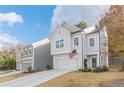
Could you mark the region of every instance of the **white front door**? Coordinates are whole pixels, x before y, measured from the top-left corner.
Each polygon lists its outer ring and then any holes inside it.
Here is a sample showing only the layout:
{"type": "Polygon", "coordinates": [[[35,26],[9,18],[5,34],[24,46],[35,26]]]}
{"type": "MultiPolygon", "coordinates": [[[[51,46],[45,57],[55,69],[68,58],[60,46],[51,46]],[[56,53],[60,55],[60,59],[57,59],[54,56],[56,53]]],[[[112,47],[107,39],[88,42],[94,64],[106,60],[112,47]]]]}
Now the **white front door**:
{"type": "Polygon", "coordinates": [[[97,57],[95,56],[93,57],[91,57],[92,68],[96,68],[97,66],[97,57]]]}

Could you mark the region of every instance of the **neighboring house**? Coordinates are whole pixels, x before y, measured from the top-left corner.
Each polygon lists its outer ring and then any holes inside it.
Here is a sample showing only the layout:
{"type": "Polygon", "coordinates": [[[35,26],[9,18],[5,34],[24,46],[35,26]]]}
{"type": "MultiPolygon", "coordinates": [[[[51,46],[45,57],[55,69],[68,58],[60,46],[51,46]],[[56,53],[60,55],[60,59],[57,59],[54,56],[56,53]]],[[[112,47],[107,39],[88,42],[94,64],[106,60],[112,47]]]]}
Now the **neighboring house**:
{"type": "Polygon", "coordinates": [[[18,45],[17,47],[16,45],[16,70],[21,70],[21,50],[22,46],[18,45]]]}
{"type": "Polygon", "coordinates": [[[46,65],[51,65],[52,67],[52,60],[53,60],[51,55],[50,54],[50,43],[49,39],[45,39],[40,41],[30,44],[32,45],[23,46],[25,47],[21,48],[21,53],[20,51],[21,55],[21,63],[20,65],[21,69],[19,69],[23,72],[27,72],[29,70],[27,69],[30,65],[32,68],[32,70],[38,71],[40,70],[44,70],[46,69],[46,65]]]}
{"type": "Polygon", "coordinates": [[[64,23],[60,26],[57,26],[54,30],[50,37],[51,43],[51,55],[53,55],[53,68],[56,69],[69,69],[76,70],[84,68],[84,60],[88,62],[87,63],[88,67],[93,69],[98,67],[107,66],[108,68],[108,56],[107,33],[105,29],[102,29],[96,26],[93,26],[89,28],[82,30],[74,26],[72,26],[66,23],[64,23]],[[69,55],[69,54],[76,49],[77,55],[73,56],[75,57],[70,58],[69,55]]]}

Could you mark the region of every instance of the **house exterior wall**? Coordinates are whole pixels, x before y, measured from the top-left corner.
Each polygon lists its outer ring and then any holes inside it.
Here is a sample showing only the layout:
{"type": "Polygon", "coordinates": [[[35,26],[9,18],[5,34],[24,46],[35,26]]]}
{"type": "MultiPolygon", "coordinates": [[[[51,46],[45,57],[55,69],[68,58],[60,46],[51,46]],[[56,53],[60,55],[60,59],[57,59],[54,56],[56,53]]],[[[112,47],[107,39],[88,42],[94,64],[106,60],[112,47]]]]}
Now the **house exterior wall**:
{"type": "Polygon", "coordinates": [[[53,66],[53,61],[52,63],[53,59],[53,58],[50,53],[51,49],[50,51],[51,47],[50,49],[50,42],[49,42],[45,44],[34,48],[34,70],[37,70],[35,71],[40,70],[45,70],[46,69],[46,65],[50,65],[53,66]]]}
{"type": "Polygon", "coordinates": [[[99,52],[99,32],[95,32],[97,33],[85,34],[82,35],[83,41],[83,65],[84,63],[84,59],[87,59],[87,63],[89,68],[92,68],[92,57],[94,57],[94,55],[97,59],[97,66],[98,68],[100,64],[99,61],[100,61],[99,58],[100,57],[99,52]],[[89,38],[90,40],[90,38],[94,38],[95,40],[95,46],[92,46],[91,48],[90,43],[89,38]]]}
{"type": "Polygon", "coordinates": [[[16,51],[16,70],[21,70],[21,55],[20,50],[21,52],[20,48],[17,48],[16,51]]]}
{"type": "Polygon", "coordinates": [[[103,29],[99,30],[98,32],[90,34],[84,35],[84,39],[83,37],[84,41],[84,48],[82,49],[84,49],[83,53],[84,59],[85,57],[88,61],[88,64],[90,68],[92,64],[91,62],[91,58],[95,55],[97,56],[97,67],[107,66],[108,68],[108,52],[107,54],[108,50],[108,43],[107,45],[108,41],[107,32],[103,29]],[[89,38],[95,38],[95,47],[90,47],[89,44],[89,38]]]}
{"type": "Polygon", "coordinates": [[[77,33],[72,34],[71,41],[71,50],[72,50],[76,49],[78,53],[79,65],[80,70],[82,67],[83,69],[83,54],[82,56],[83,48],[83,43],[82,39],[83,41],[81,32],[79,32],[77,33]],[[74,46],[74,38],[77,37],[79,38],[79,45],[78,46],[74,46]]]}
{"type": "Polygon", "coordinates": [[[56,30],[53,34],[51,38],[51,55],[54,55],[62,53],[67,53],[71,51],[71,36],[70,32],[69,32],[62,28],[58,29],[56,29],[56,30]],[[62,38],[64,41],[64,47],[62,48],[56,48],[56,42],[57,40],[61,40],[62,38]]]}
{"type": "Polygon", "coordinates": [[[55,66],[55,59],[56,59],[61,56],[62,58],[66,57],[64,58],[69,58],[68,55],[68,54],[74,50],[75,48],[77,50],[78,54],[77,56],[79,64],[79,68],[82,68],[82,37],[81,32],[78,32],[73,34],[68,31],[65,29],[61,27],[57,29],[56,29],[54,33],[52,34],[51,41],[51,55],[53,55],[53,63],[55,66]],[[56,48],[56,42],[57,40],[61,40],[62,38],[64,41],[64,47],[62,48],[56,48]],[[78,46],[74,46],[74,38],[77,37],[78,37],[79,41],[79,45],[78,46]],[[64,57],[63,55],[64,53],[64,57]]]}
{"type": "Polygon", "coordinates": [[[89,34],[85,36],[85,46],[86,52],[85,50],[86,55],[95,54],[99,52],[99,33],[92,33],[94,34],[89,34]],[[95,46],[91,47],[90,44],[89,39],[91,38],[95,38],[95,46]]]}
{"type": "Polygon", "coordinates": [[[66,30],[60,27],[59,29],[55,29],[57,30],[52,34],[51,39],[51,55],[53,55],[53,66],[57,65],[56,64],[56,59],[62,59],[60,58],[67,59],[67,58],[70,59],[68,56],[69,52],[70,53],[75,49],[77,50],[78,54],[77,56],[76,54],[76,56],[78,60],[78,68],[82,68],[82,37],[81,32],[73,33],[73,34],[66,30]],[[64,41],[64,47],[62,48],[56,48],[56,42],[57,40],[61,40],[62,38],[64,41]],[[74,38],[77,37],[78,37],[79,43],[79,45],[78,46],[74,46],[74,38]]]}
{"type": "Polygon", "coordinates": [[[107,33],[105,27],[104,29],[100,31],[100,65],[101,67],[105,65],[106,66],[108,67],[108,38],[107,33]]]}
{"type": "Polygon", "coordinates": [[[46,69],[46,65],[51,65],[52,67],[53,62],[52,64],[53,59],[50,53],[51,49],[50,47],[50,43],[48,39],[46,39],[33,43],[31,44],[33,45],[28,45],[22,48],[20,53],[21,55],[21,71],[24,72],[28,72],[28,69],[26,69],[30,66],[33,68],[31,69],[37,71],[40,70],[44,70],[46,69]]]}
{"type": "Polygon", "coordinates": [[[93,55],[88,55],[87,58],[87,62],[88,68],[92,68],[92,58],[95,58],[93,57],[97,58],[96,62],[97,60],[96,67],[99,67],[99,54],[95,54],[93,55]]]}
{"type": "Polygon", "coordinates": [[[107,42],[107,33],[104,31],[100,29],[99,30],[98,32],[95,28],[96,27],[92,27],[92,29],[89,29],[92,31],[96,30],[96,32],[90,33],[90,31],[88,33],[82,32],[84,31],[73,33],[69,33],[69,31],[67,31],[61,27],[57,29],[52,36],[51,41],[52,45],[51,43],[51,53],[53,56],[53,66],[56,65],[56,59],[60,59],[65,57],[66,60],[68,56],[68,55],[72,50],[76,49],[78,53],[79,54],[75,56],[78,58],[78,64],[79,62],[78,68],[81,69],[79,68],[84,68],[84,59],[87,59],[88,68],[89,67],[93,68],[92,67],[92,58],[95,57],[96,59],[96,67],[108,66],[108,60],[107,56],[109,55],[105,55],[105,51],[106,52],[108,51],[107,46],[102,45],[107,42]],[[56,49],[56,48],[55,44],[56,45],[55,41],[59,39],[65,39],[63,40],[68,42],[64,42],[64,48],[56,49]],[[79,45],[78,46],[74,46],[74,38],[77,37],[78,37],[79,41],[79,45]],[[90,41],[88,41],[92,38],[96,39],[95,40],[95,46],[90,46],[90,41]],[[68,47],[68,51],[66,50],[68,47]],[[54,54],[53,52],[54,50],[54,54]],[[65,46],[66,45],[68,46],[65,46]]]}
{"type": "Polygon", "coordinates": [[[24,47],[21,49],[21,71],[24,72],[28,72],[28,69],[27,69],[30,65],[32,68],[32,70],[34,70],[33,61],[33,46],[32,45],[28,45],[24,47]]]}

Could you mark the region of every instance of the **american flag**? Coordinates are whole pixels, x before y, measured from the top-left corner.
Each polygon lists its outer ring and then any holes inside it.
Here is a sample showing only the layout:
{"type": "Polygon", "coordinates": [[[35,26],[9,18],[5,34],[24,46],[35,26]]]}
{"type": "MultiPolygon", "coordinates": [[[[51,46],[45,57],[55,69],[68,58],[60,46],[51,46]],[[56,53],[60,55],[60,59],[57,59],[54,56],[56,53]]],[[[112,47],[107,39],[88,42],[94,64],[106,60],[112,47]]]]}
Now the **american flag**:
{"type": "Polygon", "coordinates": [[[68,55],[71,59],[78,54],[76,49],[75,49],[70,53],[68,54],[70,55],[68,55]]]}

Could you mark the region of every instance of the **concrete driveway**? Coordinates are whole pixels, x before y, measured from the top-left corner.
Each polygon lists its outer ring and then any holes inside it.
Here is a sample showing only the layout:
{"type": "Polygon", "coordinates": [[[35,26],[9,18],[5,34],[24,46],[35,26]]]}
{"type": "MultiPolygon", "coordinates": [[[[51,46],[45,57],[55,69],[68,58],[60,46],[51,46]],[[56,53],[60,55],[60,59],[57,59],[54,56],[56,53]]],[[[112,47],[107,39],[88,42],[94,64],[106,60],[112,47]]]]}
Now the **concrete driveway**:
{"type": "Polygon", "coordinates": [[[72,71],[68,70],[50,70],[48,71],[44,71],[40,72],[27,76],[17,79],[13,80],[3,83],[0,84],[0,87],[32,87],[45,82],[49,80],[64,74],[72,71]]]}

